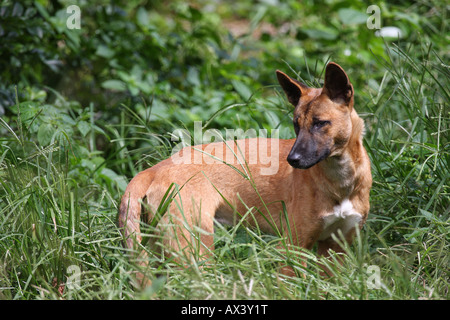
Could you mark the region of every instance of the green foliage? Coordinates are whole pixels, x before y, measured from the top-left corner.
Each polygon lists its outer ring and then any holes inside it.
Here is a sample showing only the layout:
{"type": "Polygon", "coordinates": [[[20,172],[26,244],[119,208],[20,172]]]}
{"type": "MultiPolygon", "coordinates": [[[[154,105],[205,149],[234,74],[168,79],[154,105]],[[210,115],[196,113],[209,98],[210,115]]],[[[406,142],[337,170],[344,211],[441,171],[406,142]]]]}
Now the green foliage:
{"type": "Polygon", "coordinates": [[[383,39],[367,26],[367,3],[342,0],[310,1],[238,1],[231,6],[226,1],[171,1],[169,5],[161,1],[77,1],[82,13],[80,30],[67,28],[67,8],[73,0],[3,1],[0,10],[0,298],[15,299],[132,299],[136,298],[341,299],[448,299],[449,204],[449,91],[447,3],[439,0],[409,4],[380,2],[381,26],[397,26],[403,34],[400,39],[383,39]],[[193,133],[193,121],[202,121],[203,130],[217,127],[223,134],[227,129],[280,129],[280,138],[294,138],[291,122],[292,109],[276,86],[275,70],[280,69],[312,86],[321,86],[325,64],[332,59],[345,68],[355,88],[356,108],[366,123],[365,145],[371,158],[374,182],[369,220],[341,265],[329,265],[335,276],[330,279],[321,278],[312,252],[301,252],[302,257],[288,256],[297,271],[306,273],[306,278],[280,279],[276,271],[277,263],[286,261],[286,254],[278,248],[279,239],[243,227],[219,228],[216,237],[217,250],[211,262],[184,269],[170,260],[161,265],[151,263],[150,274],[161,277],[147,290],[139,293],[132,285],[132,272],[138,269],[121,248],[121,236],[116,225],[117,206],[128,181],[139,171],[167,157],[176,143],[170,133],[181,128],[193,133]],[[369,288],[368,266],[378,266],[382,282],[377,290],[369,288]],[[81,270],[81,284],[69,289],[73,265],[81,270]],[[310,260],[307,270],[298,262],[303,256],[310,260]]]}

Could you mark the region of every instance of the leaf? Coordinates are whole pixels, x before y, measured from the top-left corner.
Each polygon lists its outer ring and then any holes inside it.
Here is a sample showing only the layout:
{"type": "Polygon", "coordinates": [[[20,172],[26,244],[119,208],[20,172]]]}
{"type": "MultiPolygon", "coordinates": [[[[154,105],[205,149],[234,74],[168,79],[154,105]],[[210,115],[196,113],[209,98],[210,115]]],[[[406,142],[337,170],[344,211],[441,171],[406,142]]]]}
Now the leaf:
{"type": "Polygon", "coordinates": [[[432,221],[436,223],[443,223],[445,224],[444,220],[441,218],[428,211],[421,209],[419,209],[420,212],[427,220],[432,221]]]}
{"type": "Polygon", "coordinates": [[[238,93],[245,101],[249,100],[252,94],[251,90],[242,82],[237,80],[232,79],[231,82],[234,88],[238,93]]]}
{"type": "Polygon", "coordinates": [[[55,59],[51,59],[49,60],[43,60],[43,61],[53,72],[57,72],[59,71],[61,66],[63,65],[62,61],[60,61],[55,59]]]}
{"type": "Polygon", "coordinates": [[[111,58],[114,56],[115,52],[108,47],[104,45],[100,45],[97,47],[96,54],[97,55],[106,58],[111,58]]]}
{"type": "Polygon", "coordinates": [[[94,172],[96,168],[95,162],[94,164],[91,160],[87,159],[82,159],[81,162],[81,166],[84,168],[86,168],[92,172],[94,172]]]}
{"type": "Polygon", "coordinates": [[[39,11],[40,15],[44,17],[44,19],[49,20],[50,16],[46,8],[38,2],[36,1],[34,4],[34,5],[38,11],[39,11]]]}
{"type": "Polygon", "coordinates": [[[42,39],[44,34],[42,27],[38,26],[34,26],[30,27],[27,27],[27,30],[30,35],[38,37],[40,39],[42,39]]]}
{"type": "Polygon", "coordinates": [[[337,38],[337,34],[335,31],[331,31],[331,29],[322,30],[316,29],[303,29],[302,32],[306,34],[309,38],[319,40],[323,39],[324,40],[334,40],[337,38]]]}
{"type": "Polygon", "coordinates": [[[124,177],[119,175],[112,170],[107,168],[103,168],[101,171],[100,176],[106,180],[111,183],[116,183],[122,193],[126,188],[127,186],[127,182],[124,177]]]}
{"type": "Polygon", "coordinates": [[[91,128],[91,126],[85,121],[79,121],[77,125],[77,127],[84,138],[87,134],[88,134],[91,128]]]}
{"type": "Polygon", "coordinates": [[[366,22],[368,18],[367,14],[364,13],[360,11],[349,8],[343,8],[338,11],[339,18],[343,24],[352,25],[356,25],[366,23],[366,22]]]}
{"type": "Polygon", "coordinates": [[[142,27],[148,27],[149,25],[149,20],[150,22],[149,16],[145,8],[141,7],[137,10],[136,16],[137,20],[137,23],[142,27]]]}
{"type": "Polygon", "coordinates": [[[124,82],[118,80],[106,80],[100,85],[105,89],[106,89],[118,91],[126,91],[124,82]]]}
{"type": "Polygon", "coordinates": [[[50,124],[46,123],[44,123],[40,125],[40,126],[37,133],[37,138],[40,145],[45,146],[49,144],[50,144],[52,138],[55,131],[54,127],[50,124]]]}
{"type": "Polygon", "coordinates": [[[27,122],[27,120],[29,120],[33,119],[36,115],[36,114],[40,112],[40,104],[32,101],[25,101],[18,104],[11,106],[11,110],[13,113],[18,115],[20,112],[20,118],[22,122],[27,122]]]}
{"type": "Polygon", "coordinates": [[[17,1],[14,5],[11,15],[13,17],[18,17],[22,16],[24,9],[22,5],[18,2],[17,1]]]}
{"type": "Polygon", "coordinates": [[[199,72],[197,68],[191,67],[188,69],[187,76],[187,82],[194,86],[200,86],[201,84],[199,76],[199,72]]]}

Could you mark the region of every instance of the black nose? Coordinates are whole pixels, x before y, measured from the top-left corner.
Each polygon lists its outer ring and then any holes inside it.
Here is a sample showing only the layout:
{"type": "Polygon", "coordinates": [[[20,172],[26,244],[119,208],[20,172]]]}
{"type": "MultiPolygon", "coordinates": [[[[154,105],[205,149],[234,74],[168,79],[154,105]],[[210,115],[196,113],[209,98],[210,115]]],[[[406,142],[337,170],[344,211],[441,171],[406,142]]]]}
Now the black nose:
{"type": "Polygon", "coordinates": [[[290,165],[295,168],[300,169],[307,169],[311,167],[321,160],[323,160],[321,158],[317,159],[315,159],[310,157],[306,157],[301,153],[297,152],[293,152],[288,155],[287,160],[290,165]]]}
{"type": "Polygon", "coordinates": [[[287,158],[288,163],[293,167],[295,168],[299,168],[300,166],[300,159],[297,155],[293,154],[294,155],[289,154],[289,156],[287,158]]]}
{"type": "Polygon", "coordinates": [[[290,165],[295,168],[302,169],[306,169],[312,166],[308,163],[307,163],[302,155],[294,152],[288,155],[287,160],[290,165]]]}

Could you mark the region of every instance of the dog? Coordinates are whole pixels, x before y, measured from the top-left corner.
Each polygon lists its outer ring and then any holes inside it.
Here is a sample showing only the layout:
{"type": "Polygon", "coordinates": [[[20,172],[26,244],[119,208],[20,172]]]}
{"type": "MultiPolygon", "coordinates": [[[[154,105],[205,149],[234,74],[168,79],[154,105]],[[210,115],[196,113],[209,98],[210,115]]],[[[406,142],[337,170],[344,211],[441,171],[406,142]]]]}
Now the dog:
{"type": "MultiPolygon", "coordinates": [[[[347,242],[351,243],[357,228],[361,228],[367,219],[369,208],[369,195],[372,183],[370,161],[363,144],[364,123],[354,108],[354,90],[345,71],[337,63],[329,62],[325,68],[324,84],[322,88],[311,88],[278,70],[276,76],[289,102],[294,106],[293,121],[296,138],[288,140],[268,138],[255,138],[222,142],[186,147],[169,158],[137,174],[128,185],[122,198],[119,210],[119,225],[127,248],[138,250],[141,264],[146,265],[147,252],[140,247],[142,237],[140,228],[141,212],[144,207],[147,222],[158,220],[157,232],[166,248],[171,248],[174,256],[191,256],[195,254],[208,257],[214,248],[213,237],[215,221],[234,224],[244,219],[247,225],[256,227],[265,232],[274,233],[284,236],[291,247],[311,249],[316,242],[318,255],[328,256],[329,250],[343,253],[343,248],[333,235],[340,231],[347,242]],[[279,164],[270,170],[268,159],[279,164]],[[168,191],[172,186],[172,192],[168,198],[168,191]],[[234,159],[234,165],[229,164],[234,159]]],[[[294,275],[293,269],[287,265],[280,270],[289,277],[294,275]]],[[[144,286],[152,282],[139,272],[137,278],[144,286]]]]}

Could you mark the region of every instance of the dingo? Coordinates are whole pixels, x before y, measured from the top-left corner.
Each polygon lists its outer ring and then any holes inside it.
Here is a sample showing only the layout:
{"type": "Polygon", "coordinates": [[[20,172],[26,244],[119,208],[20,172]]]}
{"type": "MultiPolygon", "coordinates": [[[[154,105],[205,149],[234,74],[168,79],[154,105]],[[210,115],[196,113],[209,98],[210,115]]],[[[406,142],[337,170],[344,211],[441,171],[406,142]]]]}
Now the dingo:
{"type": "MultiPolygon", "coordinates": [[[[362,227],[367,217],[369,209],[369,194],[372,182],[370,162],[362,141],[364,123],[354,110],[354,90],[345,72],[338,64],[330,62],[326,68],[323,88],[310,88],[279,71],[275,73],[290,103],[295,106],[293,121],[297,139],[287,140],[257,138],[207,144],[185,148],[171,157],[140,173],[129,183],[121,202],[119,216],[119,225],[122,230],[126,247],[137,249],[142,240],[140,228],[141,202],[145,198],[145,210],[149,222],[153,219],[169,187],[174,182],[178,188],[173,200],[167,206],[157,228],[165,247],[171,248],[176,255],[198,253],[208,255],[213,248],[214,220],[233,224],[244,216],[248,225],[259,227],[263,231],[272,232],[277,228],[287,234],[289,228],[290,236],[286,236],[290,245],[310,249],[318,241],[318,254],[326,256],[329,249],[342,253],[342,248],[331,238],[332,234],[340,230],[350,244],[357,226],[362,227]],[[271,161],[277,161],[277,165],[270,171],[271,161]],[[238,160],[232,165],[227,163],[234,158],[238,160]],[[192,235],[197,230],[198,238],[192,235]],[[287,212],[287,222],[283,212],[287,212]],[[253,209],[252,214],[244,215],[253,209]]],[[[283,267],[282,272],[289,275],[294,274],[291,267],[283,267]]],[[[150,283],[141,273],[138,278],[144,285],[150,283]]],[[[144,266],[146,253],[139,249],[144,266]]]]}

